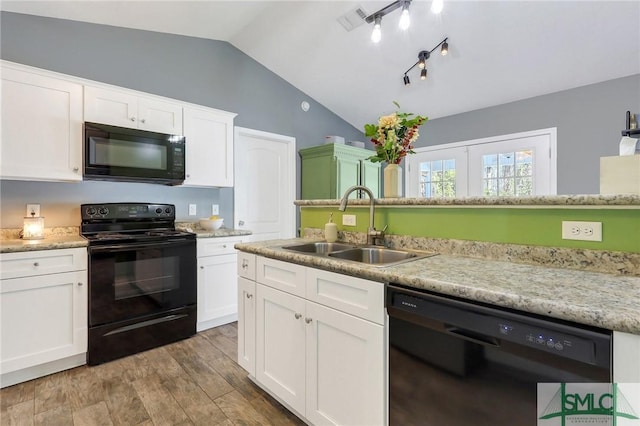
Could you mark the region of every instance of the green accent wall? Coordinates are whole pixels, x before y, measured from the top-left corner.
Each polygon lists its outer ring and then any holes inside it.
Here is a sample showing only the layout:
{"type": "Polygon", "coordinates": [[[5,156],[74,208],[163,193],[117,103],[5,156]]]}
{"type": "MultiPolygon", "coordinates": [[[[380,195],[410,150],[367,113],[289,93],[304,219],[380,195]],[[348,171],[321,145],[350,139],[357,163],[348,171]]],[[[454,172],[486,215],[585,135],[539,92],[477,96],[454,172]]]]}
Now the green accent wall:
{"type": "MultiPolygon", "coordinates": [[[[610,208],[605,209],[589,208],[506,208],[480,207],[476,208],[436,207],[398,207],[376,206],[375,217],[375,228],[381,229],[386,225],[388,234],[436,238],[468,240],[502,243],[617,251],[640,253],[640,209],[610,208]],[[561,221],[589,221],[602,222],[603,242],[566,240],[561,239],[561,221]]],[[[332,211],[339,230],[349,231],[366,232],[369,221],[369,206],[348,206],[345,213],[338,211],[337,206],[327,207],[303,207],[301,209],[301,228],[323,228],[332,211]],[[356,215],[357,227],[342,225],[342,214],[356,215]]]]}

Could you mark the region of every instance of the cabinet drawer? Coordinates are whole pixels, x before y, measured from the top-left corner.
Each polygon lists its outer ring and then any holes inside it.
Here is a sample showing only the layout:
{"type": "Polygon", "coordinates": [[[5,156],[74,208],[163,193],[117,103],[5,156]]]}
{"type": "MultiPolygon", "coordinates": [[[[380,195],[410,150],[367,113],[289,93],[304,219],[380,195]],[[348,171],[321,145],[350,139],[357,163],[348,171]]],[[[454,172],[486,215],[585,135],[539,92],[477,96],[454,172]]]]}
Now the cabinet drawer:
{"type": "Polygon", "coordinates": [[[382,283],[330,272],[316,269],[308,268],[306,272],[306,298],[315,302],[364,319],[384,325],[384,284],[382,283]]]}
{"type": "Polygon", "coordinates": [[[87,270],[87,252],[86,248],[73,248],[71,249],[48,250],[14,253],[8,253],[0,255],[0,275],[2,279],[33,276],[48,274],[81,270],[87,270]]]}
{"type": "Polygon", "coordinates": [[[253,254],[242,252],[238,252],[237,264],[237,274],[241,277],[251,280],[256,281],[256,256],[253,254]]]}
{"type": "Polygon", "coordinates": [[[305,267],[303,266],[262,257],[257,257],[256,266],[256,280],[257,282],[280,290],[292,294],[302,297],[305,297],[305,267]]]}
{"type": "Polygon", "coordinates": [[[197,239],[197,256],[200,257],[206,256],[237,253],[233,245],[243,242],[242,238],[236,237],[227,237],[225,238],[201,238],[197,239]]]}

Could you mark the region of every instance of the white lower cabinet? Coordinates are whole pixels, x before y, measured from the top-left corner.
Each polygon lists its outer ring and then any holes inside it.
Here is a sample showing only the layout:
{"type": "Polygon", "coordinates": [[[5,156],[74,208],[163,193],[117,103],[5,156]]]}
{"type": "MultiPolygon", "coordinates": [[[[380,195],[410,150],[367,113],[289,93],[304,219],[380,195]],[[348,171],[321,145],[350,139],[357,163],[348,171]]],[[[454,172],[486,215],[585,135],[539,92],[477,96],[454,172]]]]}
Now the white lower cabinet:
{"type": "Polygon", "coordinates": [[[255,351],[256,337],[255,330],[256,322],[256,282],[239,276],[238,281],[238,361],[239,365],[249,372],[250,376],[255,376],[255,351]]]}
{"type": "Polygon", "coordinates": [[[236,237],[224,237],[222,238],[202,238],[197,240],[198,289],[197,306],[197,331],[200,331],[236,321],[238,310],[237,287],[236,273],[237,265],[237,254],[233,244],[242,242],[242,238],[236,237]]]}
{"type": "Polygon", "coordinates": [[[3,254],[1,260],[2,267],[21,266],[21,277],[13,273],[5,275],[0,282],[1,342],[0,361],[1,381],[0,385],[4,387],[86,363],[88,294],[87,285],[86,248],[69,249],[3,254]],[[55,265],[56,261],[62,262],[64,266],[55,265]]]}
{"type": "MultiPolygon", "coordinates": [[[[384,425],[386,421],[386,358],[384,300],[384,284],[275,260],[256,257],[256,283],[240,276],[239,282],[244,283],[248,292],[254,291],[251,284],[255,285],[255,381],[307,422],[316,425],[384,425]],[[373,310],[372,304],[381,311],[373,315],[373,310]],[[361,317],[363,313],[373,319],[361,317]]],[[[253,319],[245,314],[239,317],[239,334],[242,329],[246,339],[248,327],[242,322],[253,319]]],[[[248,344],[239,342],[239,361],[252,355],[241,355],[242,351],[247,352],[248,344]]],[[[245,305],[245,309],[250,309],[252,305],[245,305]]]]}

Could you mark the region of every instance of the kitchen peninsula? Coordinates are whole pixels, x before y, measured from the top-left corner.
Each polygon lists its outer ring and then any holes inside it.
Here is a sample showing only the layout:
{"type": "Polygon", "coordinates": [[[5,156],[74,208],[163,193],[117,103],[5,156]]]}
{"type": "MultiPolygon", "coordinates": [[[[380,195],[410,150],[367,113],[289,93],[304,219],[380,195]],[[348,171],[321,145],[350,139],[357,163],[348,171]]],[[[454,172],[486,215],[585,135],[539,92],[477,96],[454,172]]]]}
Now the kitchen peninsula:
{"type": "MultiPolygon", "coordinates": [[[[298,200],[305,238],[238,244],[239,256],[239,361],[259,384],[300,416],[315,424],[321,421],[317,414],[330,410],[338,418],[348,414],[337,409],[338,388],[324,388],[327,406],[321,407],[320,390],[312,391],[317,385],[307,383],[306,405],[290,399],[286,393],[260,378],[269,375],[288,384],[287,378],[295,376],[290,365],[269,363],[279,351],[278,347],[292,342],[274,342],[267,321],[278,320],[279,327],[288,330],[289,312],[293,321],[304,318],[310,328],[302,328],[302,339],[290,349],[306,350],[309,375],[319,365],[339,367],[323,357],[333,348],[343,356],[342,348],[358,347],[346,337],[332,341],[317,330],[343,326],[344,336],[358,335],[354,330],[347,331],[348,320],[364,322],[372,329],[358,339],[371,350],[342,370],[343,377],[323,378],[333,383],[357,381],[361,365],[381,363],[384,369],[386,356],[384,302],[384,283],[394,283],[412,289],[552,319],[613,331],[613,381],[640,381],[640,331],[640,196],[591,196],[541,197],[526,199],[452,199],[442,200],[386,199],[376,200],[376,229],[388,227],[384,245],[396,249],[425,251],[437,254],[397,265],[381,267],[314,254],[297,252],[284,247],[323,239],[322,228],[331,212],[339,225],[339,242],[365,244],[369,210],[368,200],[352,200],[345,212],[338,212],[339,200],[298,200]],[[563,220],[602,222],[603,242],[589,242],[560,239],[563,220]],[[355,214],[359,227],[341,226],[343,214],[355,214]],[[334,313],[344,315],[334,324],[330,319],[334,313]],[[467,230],[471,238],[463,238],[467,230]]],[[[379,403],[380,394],[359,397],[354,405],[379,403]]],[[[374,386],[385,390],[386,374],[374,386]]],[[[294,321],[291,331],[294,336],[297,328],[294,321]]]]}

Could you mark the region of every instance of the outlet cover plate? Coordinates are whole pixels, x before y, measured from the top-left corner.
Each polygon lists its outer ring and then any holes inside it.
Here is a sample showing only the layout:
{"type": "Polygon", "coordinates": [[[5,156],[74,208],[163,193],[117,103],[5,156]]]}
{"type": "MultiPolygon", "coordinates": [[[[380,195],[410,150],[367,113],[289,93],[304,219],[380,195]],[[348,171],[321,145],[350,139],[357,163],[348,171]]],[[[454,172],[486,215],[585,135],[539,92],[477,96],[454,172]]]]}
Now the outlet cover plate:
{"type": "Polygon", "coordinates": [[[602,222],[572,221],[562,221],[562,239],[570,240],[593,241],[602,241],[602,222]]]}
{"type": "Polygon", "coordinates": [[[354,215],[343,215],[342,218],[342,224],[348,226],[356,226],[356,216],[354,215]]]}
{"type": "Polygon", "coordinates": [[[40,204],[27,204],[26,207],[26,217],[30,217],[34,216],[36,217],[40,217],[40,204]],[[34,214],[31,213],[33,212],[34,214]]]}
{"type": "Polygon", "coordinates": [[[196,216],[197,214],[197,205],[195,204],[189,204],[189,216],[196,216]]]}
{"type": "Polygon", "coordinates": [[[219,205],[217,204],[212,204],[211,214],[214,215],[219,215],[219,205]]]}

